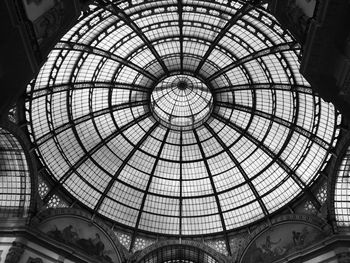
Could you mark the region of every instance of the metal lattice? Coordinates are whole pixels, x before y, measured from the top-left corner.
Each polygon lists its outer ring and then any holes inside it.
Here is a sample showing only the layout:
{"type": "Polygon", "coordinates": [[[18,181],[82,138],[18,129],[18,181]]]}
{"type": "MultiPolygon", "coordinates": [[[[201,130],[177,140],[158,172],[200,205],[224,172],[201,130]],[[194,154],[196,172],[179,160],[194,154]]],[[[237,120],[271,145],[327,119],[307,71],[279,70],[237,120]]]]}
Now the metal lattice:
{"type": "MultiPolygon", "coordinates": [[[[287,31],[283,30],[272,15],[263,8],[248,1],[114,1],[100,0],[55,46],[27,94],[26,105],[30,136],[40,159],[56,183],[45,197],[46,202],[52,199],[57,189],[64,188],[77,200],[94,212],[134,231],[131,243],[134,244],[138,232],[183,236],[194,236],[228,232],[269,216],[304,193],[310,194],[310,187],[329,158],[329,151],[335,143],[340,118],[333,106],[316,95],[299,72],[299,46],[287,31]]],[[[230,251],[229,241],[226,235],[225,246],[230,251]]]]}

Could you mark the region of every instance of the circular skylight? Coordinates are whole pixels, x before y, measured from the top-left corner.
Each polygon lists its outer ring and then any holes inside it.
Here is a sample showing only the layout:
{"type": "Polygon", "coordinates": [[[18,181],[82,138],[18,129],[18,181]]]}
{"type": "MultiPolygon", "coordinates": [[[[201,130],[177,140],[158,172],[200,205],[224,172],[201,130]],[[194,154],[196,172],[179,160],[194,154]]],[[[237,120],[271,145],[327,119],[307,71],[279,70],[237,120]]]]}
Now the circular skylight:
{"type": "Polygon", "coordinates": [[[308,191],[329,158],[329,150],[334,146],[339,118],[332,104],[328,104],[318,97],[299,73],[299,46],[263,7],[240,1],[209,0],[205,1],[104,1],[99,1],[56,45],[27,93],[26,114],[31,140],[42,163],[55,183],[46,200],[62,188],[88,209],[136,232],[176,235],[207,235],[235,230],[269,216],[302,194],[308,191]]]}
{"type": "Polygon", "coordinates": [[[177,130],[186,130],[195,128],[202,124],[209,115],[212,108],[213,99],[211,93],[206,85],[199,80],[193,77],[184,75],[175,75],[165,79],[158,84],[152,92],[151,99],[151,108],[155,114],[154,117],[161,123],[170,128],[177,130]]]}

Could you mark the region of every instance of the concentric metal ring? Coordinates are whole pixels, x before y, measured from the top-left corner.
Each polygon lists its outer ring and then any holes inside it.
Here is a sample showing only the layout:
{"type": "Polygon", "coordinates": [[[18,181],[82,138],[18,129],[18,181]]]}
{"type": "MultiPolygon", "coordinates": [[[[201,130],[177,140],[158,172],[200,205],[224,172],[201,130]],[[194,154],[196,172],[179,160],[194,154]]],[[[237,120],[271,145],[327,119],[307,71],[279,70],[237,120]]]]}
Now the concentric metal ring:
{"type": "MultiPolygon", "coordinates": [[[[272,16],[261,6],[252,6],[250,1],[205,0],[201,1],[116,1],[100,0],[101,6],[90,5],[91,10],[57,43],[27,94],[26,110],[30,138],[43,165],[55,183],[53,189],[65,189],[76,200],[95,213],[137,232],[183,236],[198,236],[228,232],[266,218],[309,190],[327,162],[339,131],[337,127],[341,119],[332,104],[326,103],[316,95],[299,72],[299,46],[287,31],[283,30],[272,16]],[[175,82],[175,87],[153,90],[157,83],[173,76],[186,76],[192,82],[175,82]],[[186,103],[166,105],[157,101],[158,97],[169,102],[169,97],[182,95],[186,103]],[[194,115],[180,115],[180,107],[195,111],[194,115]],[[210,89],[198,86],[190,77],[202,80],[210,89]],[[203,101],[196,106],[193,98],[203,101]],[[179,121],[174,121],[173,116],[181,116],[179,121]],[[173,123],[182,128],[173,129],[173,123]],[[183,122],[182,116],[190,116],[183,122]]],[[[44,199],[49,200],[56,192],[52,189],[44,199]]]]}
{"type": "Polygon", "coordinates": [[[175,75],[162,80],[155,88],[152,92],[151,97],[151,108],[155,118],[164,125],[172,129],[180,131],[191,130],[202,125],[209,116],[212,109],[213,99],[211,93],[206,85],[199,80],[193,77],[181,75],[175,75]]]}

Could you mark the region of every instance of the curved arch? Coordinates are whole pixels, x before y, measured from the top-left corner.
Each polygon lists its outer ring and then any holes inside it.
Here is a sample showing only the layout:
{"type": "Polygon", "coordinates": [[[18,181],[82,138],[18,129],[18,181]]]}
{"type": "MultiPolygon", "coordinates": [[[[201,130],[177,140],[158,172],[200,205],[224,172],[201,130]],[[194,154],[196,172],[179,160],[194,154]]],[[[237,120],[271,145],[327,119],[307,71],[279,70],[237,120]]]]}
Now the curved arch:
{"type": "Polygon", "coordinates": [[[242,263],[253,262],[259,262],[264,259],[264,262],[274,262],[295,252],[295,248],[302,249],[307,247],[325,238],[329,233],[331,227],[323,220],[315,216],[300,214],[286,214],[273,219],[270,224],[263,224],[256,228],[245,241],[244,245],[244,249],[239,257],[238,262],[242,263]]]}
{"type": "Polygon", "coordinates": [[[153,262],[157,263],[168,262],[192,262],[197,263],[202,262],[207,263],[212,262],[219,263],[223,263],[228,262],[228,259],[213,249],[204,244],[195,241],[185,240],[180,241],[176,240],[167,240],[158,242],[146,248],[139,253],[130,258],[130,262],[142,263],[143,262],[153,262]]]}
{"type": "Polygon", "coordinates": [[[334,173],[331,179],[329,186],[330,191],[329,192],[330,196],[329,200],[330,202],[329,204],[332,218],[335,222],[334,228],[339,231],[350,230],[350,133],[348,132],[343,139],[344,144],[338,155],[337,161],[334,166],[334,173]]]}
{"type": "Polygon", "coordinates": [[[94,255],[101,261],[126,262],[129,255],[125,248],[120,243],[114,232],[101,220],[94,218],[90,214],[79,209],[69,208],[64,208],[62,209],[47,209],[40,212],[34,217],[31,223],[31,226],[52,239],[58,242],[68,245],[74,249],[76,248],[83,253],[87,251],[92,252],[88,255],[94,255]],[[92,247],[91,241],[96,236],[98,236],[98,240],[102,242],[103,246],[100,246],[101,250],[98,252],[95,243],[92,247]],[[110,259],[103,257],[105,256],[104,251],[109,251],[108,255],[110,259]],[[52,229],[56,229],[53,232],[52,229]]]}
{"type": "Polygon", "coordinates": [[[8,121],[4,121],[0,123],[0,207],[0,217],[29,217],[36,205],[37,187],[37,179],[35,165],[33,157],[29,150],[29,144],[19,127],[8,121]]]}

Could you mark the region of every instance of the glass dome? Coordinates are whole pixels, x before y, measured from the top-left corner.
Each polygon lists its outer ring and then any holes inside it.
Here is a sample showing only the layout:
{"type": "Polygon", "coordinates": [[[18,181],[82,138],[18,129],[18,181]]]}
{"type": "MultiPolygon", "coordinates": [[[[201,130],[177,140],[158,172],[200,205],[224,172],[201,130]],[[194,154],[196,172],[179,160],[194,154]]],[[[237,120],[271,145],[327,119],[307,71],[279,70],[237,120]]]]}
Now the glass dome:
{"type": "Polygon", "coordinates": [[[183,0],[149,1],[104,1],[96,3],[61,40],[53,49],[32,86],[28,88],[26,105],[30,136],[40,160],[56,183],[49,195],[62,188],[69,192],[77,201],[95,213],[136,231],[169,235],[193,236],[227,232],[247,225],[269,216],[299,196],[308,191],[329,158],[329,151],[335,143],[336,128],[339,118],[332,104],[328,104],[316,95],[299,72],[299,46],[287,31],[283,30],[272,15],[262,6],[243,1],[210,0],[206,1],[183,0]]]}
{"type": "Polygon", "coordinates": [[[172,129],[185,131],[184,130],[194,129],[202,124],[209,115],[212,108],[213,100],[212,95],[207,86],[194,77],[183,75],[176,75],[167,78],[157,85],[152,92],[151,99],[151,109],[153,110],[154,116],[159,122],[172,129]]]}

